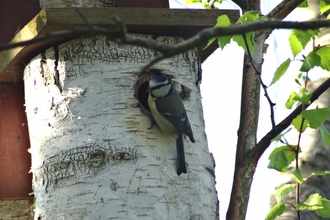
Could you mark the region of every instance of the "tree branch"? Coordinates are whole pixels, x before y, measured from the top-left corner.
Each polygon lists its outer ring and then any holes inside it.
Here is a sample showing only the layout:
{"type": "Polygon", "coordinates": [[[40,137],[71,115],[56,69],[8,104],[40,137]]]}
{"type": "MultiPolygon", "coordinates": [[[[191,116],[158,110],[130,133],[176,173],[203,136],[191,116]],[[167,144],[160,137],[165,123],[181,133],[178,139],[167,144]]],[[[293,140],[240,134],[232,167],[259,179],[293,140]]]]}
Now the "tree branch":
{"type": "Polygon", "coordinates": [[[294,28],[303,30],[308,29],[312,29],[330,26],[330,20],[322,20],[303,22],[280,21],[274,20],[262,21],[258,21],[244,24],[234,25],[228,27],[208,28],[201,31],[194,36],[182,42],[175,45],[170,45],[146,38],[133,36],[127,33],[126,27],[118,16],[114,16],[114,20],[117,25],[117,29],[114,30],[97,26],[92,26],[88,24],[84,27],[78,26],[74,27],[69,30],[53,32],[38,36],[30,40],[4,45],[0,45],[0,51],[22,46],[32,45],[46,40],[65,39],[71,39],[81,37],[89,37],[99,35],[107,36],[109,40],[119,43],[143,47],[159,52],[146,67],[142,69],[142,72],[148,67],[168,58],[185,52],[195,48],[205,45],[208,40],[215,37],[239,34],[243,34],[248,32],[266,29],[290,29],[294,28]]]}
{"type": "Polygon", "coordinates": [[[280,4],[275,7],[267,16],[270,18],[277,19],[283,19],[288,15],[304,1],[305,0],[283,0],[280,4]]]}
{"type": "Polygon", "coordinates": [[[244,24],[234,25],[228,27],[208,28],[199,32],[194,36],[185,41],[175,45],[168,45],[164,43],[158,42],[155,40],[147,39],[140,37],[135,37],[129,34],[124,39],[122,30],[120,29],[113,30],[97,26],[75,27],[69,30],[52,32],[50,33],[38,36],[30,40],[14,43],[4,45],[0,45],[0,51],[7,50],[12,48],[34,44],[46,40],[68,37],[66,38],[87,37],[99,35],[106,35],[111,41],[120,42],[125,44],[139,46],[153,50],[164,54],[164,58],[177,55],[183,53],[196,47],[201,46],[211,39],[215,37],[242,34],[254,31],[268,29],[299,29],[303,30],[310,29],[315,29],[325,27],[330,27],[330,20],[320,20],[304,22],[281,21],[275,20],[269,20],[267,21],[257,21],[244,24]]]}
{"type": "Polygon", "coordinates": [[[261,156],[268,147],[270,144],[272,139],[273,139],[283,131],[290,126],[293,119],[298,116],[301,112],[309,107],[314,101],[318,99],[320,95],[324,93],[330,86],[330,78],[329,78],[324,82],[313,92],[310,100],[310,104],[299,105],[293,112],[284,119],[273,129],[268,132],[257,144],[255,148],[251,151],[250,156],[254,158],[260,158],[261,156]]]}

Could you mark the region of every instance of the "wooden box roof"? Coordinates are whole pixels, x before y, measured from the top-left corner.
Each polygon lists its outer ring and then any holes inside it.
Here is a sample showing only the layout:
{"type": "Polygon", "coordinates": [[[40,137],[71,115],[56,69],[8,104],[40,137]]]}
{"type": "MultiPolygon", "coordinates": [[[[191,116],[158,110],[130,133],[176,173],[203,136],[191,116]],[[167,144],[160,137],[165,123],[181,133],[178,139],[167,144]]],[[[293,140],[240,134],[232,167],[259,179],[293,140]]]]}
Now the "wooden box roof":
{"type": "MultiPolygon", "coordinates": [[[[128,32],[158,35],[175,36],[181,36],[185,38],[191,37],[204,28],[214,27],[217,17],[223,14],[227,14],[233,24],[238,18],[240,13],[236,10],[212,10],[190,9],[175,9],[153,8],[124,8],[114,7],[112,8],[80,8],[81,12],[91,25],[97,25],[112,28],[116,27],[111,17],[113,14],[117,14],[124,22],[127,28],[128,32]]],[[[74,8],[57,8],[55,9],[43,9],[23,28],[17,34],[10,43],[17,42],[31,39],[41,35],[56,31],[70,30],[75,26],[88,26],[74,8]]],[[[72,39],[72,37],[62,37],[54,39],[50,39],[27,46],[19,47],[9,50],[0,51],[0,82],[13,82],[22,81],[22,75],[25,64],[36,55],[46,49],[52,46],[66,41],[72,39]]],[[[205,50],[199,48],[202,62],[219,46],[215,43],[205,50]]]]}

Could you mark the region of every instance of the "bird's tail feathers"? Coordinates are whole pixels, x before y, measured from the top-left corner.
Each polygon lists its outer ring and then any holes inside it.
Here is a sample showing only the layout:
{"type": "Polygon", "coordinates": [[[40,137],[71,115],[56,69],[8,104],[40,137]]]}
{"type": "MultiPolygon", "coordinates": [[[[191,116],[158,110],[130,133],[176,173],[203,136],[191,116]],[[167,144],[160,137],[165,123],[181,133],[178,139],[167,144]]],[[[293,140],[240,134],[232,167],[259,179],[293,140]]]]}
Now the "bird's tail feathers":
{"type": "Polygon", "coordinates": [[[183,137],[181,136],[176,140],[177,152],[177,174],[180,175],[182,174],[180,173],[186,173],[187,171],[186,172],[185,156],[184,152],[183,137]]]}

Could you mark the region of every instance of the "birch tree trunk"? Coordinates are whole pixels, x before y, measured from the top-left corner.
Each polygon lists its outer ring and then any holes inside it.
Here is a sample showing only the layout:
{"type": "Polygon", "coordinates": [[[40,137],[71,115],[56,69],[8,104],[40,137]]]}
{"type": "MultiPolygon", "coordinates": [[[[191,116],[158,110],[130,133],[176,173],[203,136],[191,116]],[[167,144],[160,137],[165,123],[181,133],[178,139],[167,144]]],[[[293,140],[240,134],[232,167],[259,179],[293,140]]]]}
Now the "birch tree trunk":
{"type": "MultiPolygon", "coordinates": [[[[184,102],[196,141],[193,145],[186,137],[184,141],[188,171],[186,175],[177,176],[175,169],[176,159],[175,140],[162,133],[156,125],[150,129],[150,120],[142,113],[137,101],[134,97],[134,87],[138,79],[138,71],[154,55],[152,51],[134,46],[117,45],[103,37],[95,37],[86,39],[77,39],[49,49],[35,58],[26,66],[24,74],[27,116],[28,120],[31,144],[33,183],[36,210],[35,219],[113,219],[218,219],[218,203],[215,187],[214,162],[208,150],[205,132],[199,87],[199,77],[200,61],[196,50],[171,58],[156,65],[155,67],[174,76],[175,88],[180,91],[184,90],[186,97],[184,102]]],[[[181,42],[182,38],[146,36],[154,39],[171,44],[181,42]]]]}

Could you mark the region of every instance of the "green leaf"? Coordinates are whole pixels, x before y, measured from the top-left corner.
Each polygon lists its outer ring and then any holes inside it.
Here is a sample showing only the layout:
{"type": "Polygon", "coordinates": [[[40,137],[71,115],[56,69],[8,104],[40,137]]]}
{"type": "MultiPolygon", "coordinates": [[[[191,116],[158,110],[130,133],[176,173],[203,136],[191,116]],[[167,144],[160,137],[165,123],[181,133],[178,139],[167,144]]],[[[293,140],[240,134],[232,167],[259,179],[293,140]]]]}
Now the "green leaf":
{"type": "Polygon", "coordinates": [[[304,203],[300,204],[296,204],[296,209],[299,210],[306,210],[313,211],[324,208],[323,207],[322,202],[322,197],[318,194],[312,194],[304,203]]]}
{"type": "MultiPolygon", "coordinates": [[[[222,15],[217,18],[217,22],[215,27],[219,27],[230,26],[231,24],[229,19],[227,15],[222,15]]],[[[230,43],[232,36],[220,36],[222,37],[218,37],[218,43],[220,48],[223,49],[226,45],[230,43]]]]}
{"type": "Polygon", "coordinates": [[[302,184],[304,182],[301,172],[299,168],[298,168],[291,174],[293,174],[299,184],[302,184]]]}
{"type": "Polygon", "coordinates": [[[282,201],[287,195],[295,189],[296,185],[297,184],[284,184],[276,191],[275,198],[277,202],[278,203],[282,201]]]}
{"type": "Polygon", "coordinates": [[[286,108],[291,109],[293,105],[296,101],[299,101],[305,104],[309,104],[310,103],[310,99],[312,94],[307,90],[305,88],[301,88],[298,93],[294,92],[291,93],[286,103],[286,108]]]}
{"type": "Polygon", "coordinates": [[[241,35],[234,35],[233,37],[233,41],[234,41],[241,47],[245,50],[246,50],[246,46],[243,38],[241,35]]]}
{"type": "Polygon", "coordinates": [[[325,3],[326,2],[322,1],[320,3],[320,9],[321,15],[325,12],[329,10],[330,9],[330,5],[325,3]]]}
{"type": "Polygon", "coordinates": [[[322,197],[318,194],[312,194],[305,202],[301,204],[297,204],[296,207],[297,210],[305,210],[314,211],[316,215],[317,215],[323,218],[329,218],[330,216],[330,201],[325,198],[322,197]]]}
{"type": "Polygon", "coordinates": [[[318,55],[314,52],[313,51],[308,54],[308,55],[304,60],[302,65],[300,69],[300,71],[307,72],[316,66],[320,66],[321,59],[319,55],[318,55]]]}
{"type": "Polygon", "coordinates": [[[295,98],[296,94],[296,92],[292,92],[289,97],[285,105],[287,109],[291,109],[292,107],[296,101],[294,98],[295,98]]]}
{"type": "Polygon", "coordinates": [[[301,87],[301,83],[300,83],[299,79],[295,78],[295,82],[301,87]]]}
{"type": "Polygon", "coordinates": [[[330,108],[318,108],[310,110],[305,110],[301,113],[303,117],[309,121],[309,124],[311,128],[318,128],[329,118],[330,114],[330,108]]]}
{"type": "Polygon", "coordinates": [[[286,170],[287,168],[295,158],[295,151],[293,151],[290,147],[286,146],[280,146],[282,147],[278,147],[273,150],[268,159],[270,160],[269,165],[268,163],[268,168],[277,170],[278,171],[282,172],[286,170]]]}
{"type": "Polygon", "coordinates": [[[303,132],[304,132],[306,128],[307,128],[309,123],[307,119],[304,120],[304,123],[302,127],[301,128],[302,120],[303,118],[301,114],[299,115],[295,118],[293,119],[291,124],[292,124],[297,131],[300,132],[300,128],[302,133],[303,132]]]}
{"type": "Polygon", "coordinates": [[[325,70],[330,71],[330,47],[328,46],[323,46],[325,47],[320,47],[315,53],[321,58],[320,65],[321,68],[325,70]]]}
{"type": "MultiPolygon", "coordinates": [[[[222,15],[217,18],[217,21],[214,27],[214,28],[219,27],[223,27],[230,26],[230,24],[231,24],[228,16],[226,15],[222,15]]],[[[222,50],[229,42],[230,44],[231,36],[221,36],[223,37],[218,37],[218,42],[222,50]]],[[[207,44],[203,49],[205,49],[211,45],[217,38],[217,37],[216,37],[209,39],[209,40],[207,44]]]]}
{"type": "MultiPolygon", "coordinates": [[[[310,29],[306,30],[300,30],[303,31],[302,35],[306,35],[306,31],[310,37],[311,40],[313,37],[317,37],[317,36],[320,32],[320,30],[318,29],[310,29]]],[[[310,41],[308,40],[306,44],[310,41]]]]}
{"type": "Polygon", "coordinates": [[[312,94],[306,89],[305,88],[301,88],[297,94],[295,98],[296,100],[301,102],[305,104],[310,104],[310,99],[312,94]]]}
{"type": "Polygon", "coordinates": [[[330,218],[330,201],[324,198],[320,199],[322,200],[322,204],[323,208],[322,209],[318,209],[313,212],[317,213],[315,214],[323,218],[330,218]]]}
{"type": "Polygon", "coordinates": [[[300,86],[298,87],[302,87],[300,80],[302,79],[303,73],[301,72],[299,72],[296,77],[295,80],[295,82],[300,86]]]}
{"type": "Polygon", "coordinates": [[[319,34],[319,29],[307,30],[301,30],[293,29],[289,37],[289,41],[292,53],[294,57],[298,55],[311,39],[319,34]]]}
{"type": "Polygon", "coordinates": [[[247,23],[248,22],[258,20],[260,16],[260,11],[256,10],[252,10],[254,11],[248,11],[243,14],[237,21],[236,23],[239,24],[247,23]]]}
{"type": "Polygon", "coordinates": [[[297,35],[296,37],[292,31],[289,37],[289,41],[292,53],[294,57],[300,53],[303,48],[303,47],[299,41],[297,37],[297,35]]]}
{"type": "Polygon", "coordinates": [[[224,49],[225,46],[231,42],[232,37],[230,36],[221,36],[223,37],[218,37],[218,44],[221,49],[224,49]]]}
{"type": "Polygon", "coordinates": [[[187,1],[183,4],[185,5],[199,3],[203,1],[201,0],[185,0],[187,1]]]}
{"type": "Polygon", "coordinates": [[[203,49],[203,50],[210,46],[217,38],[215,37],[210,39],[209,40],[207,44],[203,49]]]}
{"type": "Polygon", "coordinates": [[[202,3],[205,9],[211,9],[211,8],[210,4],[206,1],[202,1],[202,3]]]}
{"type": "Polygon", "coordinates": [[[284,213],[284,212],[286,208],[285,204],[282,202],[279,203],[272,207],[272,208],[267,215],[265,219],[266,220],[273,220],[278,216],[279,216],[284,213]]]}
{"type": "MultiPolygon", "coordinates": [[[[258,19],[263,16],[260,16],[260,12],[256,10],[252,10],[254,11],[248,11],[243,14],[238,20],[236,23],[237,24],[242,24],[253,21],[258,20],[258,19]]],[[[253,54],[255,49],[254,44],[254,36],[252,32],[247,32],[249,33],[245,33],[247,43],[250,50],[251,54],[253,54]]],[[[241,47],[245,50],[247,50],[247,48],[246,46],[243,38],[242,35],[234,35],[233,37],[233,41],[234,41],[241,47]]]]}
{"type": "Polygon", "coordinates": [[[222,27],[229,26],[231,25],[229,17],[226,15],[222,15],[217,18],[217,22],[215,26],[216,27],[222,27]]]}
{"type": "MultiPolygon", "coordinates": [[[[308,199],[303,203],[304,205],[313,206],[317,206],[319,207],[315,209],[318,209],[321,205],[322,207],[322,198],[319,194],[315,193],[315,194],[310,195],[308,199]]],[[[298,210],[302,210],[304,209],[300,209],[298,210]]]]}
{"type": "MultiPolygon", "coordinates": [[[[253,33],[251,32],[249,32],[245,34],[247,43],[249,47],[251,54],[255,53],[254,52],[255,47],[254,46],[253,33]]],[[[247,50],[247,48],[243,38],[242,35],[234,35],[233,37],[233,41],[234,41],[241,47],[245,50],[247,50]]]]}
{"type": "Polygon", "coordinates": [[[314,176],[318,176],[329,175],[330,173],[330,171],[314,171],[316,172],[312,172],[313,177],[314,176]]]}
{"type": "Polygon", "coordinates": [[[307,2],[308,1],[304,1],[297,7],[304,7],[302,8],[307,7],[308,7],[307,2]]]}
{"type": "Polygon", "coordinates": [[[288,59],[283,62],[277,69],[272,80],[270,85],[271,85],[278,81],[286,72],[289,66],[291,61],[289,57],[288,59]]]}
{"type": "Polygon", "coordinates": [[[324,125],[325,124],[321,124],[320,129],[319,127],[321,134],[321,136],[323,141],[327,148],[328,146],[329,148],[330,142],[330,134],[329,132],[324,125]]]}

